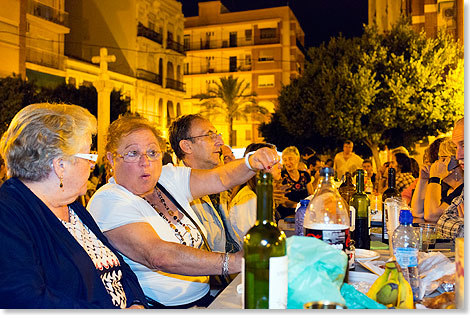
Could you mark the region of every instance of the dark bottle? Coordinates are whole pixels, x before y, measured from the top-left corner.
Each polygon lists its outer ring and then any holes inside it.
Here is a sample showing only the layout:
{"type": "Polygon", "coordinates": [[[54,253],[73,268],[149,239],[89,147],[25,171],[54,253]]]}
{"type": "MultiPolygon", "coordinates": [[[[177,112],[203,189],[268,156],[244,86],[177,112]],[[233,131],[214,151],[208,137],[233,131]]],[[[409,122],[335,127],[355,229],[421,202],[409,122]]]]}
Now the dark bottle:
{"type": "Polygon", "coordinates": [[[254,226],[248,231],[244,238],[244,269],[243,273],[244,283],[244,309],[285,309],[287,306],[287,291],[288,285],[287,270],[288,264],[286,246],[286,237],[283,231],[280,231],[273,219],[274,210],[273,205],[273,197],[272,174],[263,172],[258,172],[256,189],[257,197],[257,219],[254,226]]]}
{"type": "Polygon", "coordinates": [[[388,173],[388,187],[384,192],[382,196],[382,242],[388,244],[387,224],[386,223],[388,220],[388,211],[386,211],[385,206],[385,202],[387,198],[395,197],[399,197],[401,196],[397,189],[396,188],[396,172],[394,168],[389,168],[388,173]]]}
{"type": "Polygon", "coordinates": [[[352,196],[355,192],[356,190],[355,185],[354,185],[352,180],[352,176],[350,172],[346,172],[345,175],[345,181],[339,186],[338,190],[340,194],[349,206],[349,203],[352,196]]]}
{"type": "Polygon", "coordinates": [[[356,183],[356,191],[351,198],[350,203],[350,208],[355,209],[350,211],[355,213],[355,228],[353,232],[353,238],[355,242],[355,247],[362,249],[370,249],[370,219],[369,215],[370,207],[370,200],[367,195],[364,191],[364,170],[358,168],[357,172],[356,183]]]}

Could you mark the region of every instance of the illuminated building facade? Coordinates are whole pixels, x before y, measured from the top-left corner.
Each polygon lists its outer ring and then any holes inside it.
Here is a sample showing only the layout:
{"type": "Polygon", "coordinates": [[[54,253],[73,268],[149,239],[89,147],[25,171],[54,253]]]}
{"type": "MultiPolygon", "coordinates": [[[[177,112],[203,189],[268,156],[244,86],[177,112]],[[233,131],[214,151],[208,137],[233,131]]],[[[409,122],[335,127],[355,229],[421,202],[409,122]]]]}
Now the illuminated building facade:
{"type": "MultiPolygon", "coordinates": [[[[304,65],[304,32],[289,6],[238,12],[229,12],[225,6],[219,1],[199,2],[199,11],[198,16],[185,18],[184,38],[184,46],[186,53],[184,64],[184,80],[186,88],[186,93],[182,113],[196,113],[200,111],[199,100],[192,96],[207,92],[208,87],[219,81],[219,78],[231,75],[250,84],[251,92],[256,92],[258,104],[273,112],[277,104],[278,94],[282,86],[290,83],[292,79],[300,76],[304,65]]],[[[251,120],[247,121],[237,120],[234,124],[234,147],[243,147],[251,143],[264,140],[258,132],[259,121],[251,120]]],[[[223,133],[224,142],[228,143],[229,135],[228,125],[225,121],[225,117],[219,116],[211,117],[212,122],[217,129],[223,133]]]]}

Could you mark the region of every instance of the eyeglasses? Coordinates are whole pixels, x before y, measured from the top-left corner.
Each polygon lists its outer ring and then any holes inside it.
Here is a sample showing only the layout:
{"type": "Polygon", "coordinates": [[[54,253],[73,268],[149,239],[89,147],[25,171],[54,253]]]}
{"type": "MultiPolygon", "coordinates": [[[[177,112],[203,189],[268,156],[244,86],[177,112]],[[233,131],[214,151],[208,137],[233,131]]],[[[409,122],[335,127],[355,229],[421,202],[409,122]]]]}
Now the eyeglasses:
{"type": "Polygon", "coordinates": [[[217,131],[213,132],[214,131],[210,131],[206,134],[197,136],[189,137],[188,137],[183,140],[189,140],[202,137],[208,137],[212,140],[215,141],[217,138],[222,136],[222,133],[218,133],[217,131]]]}
{"type": "Polygon", "coordinates": [[[138,162],[143,155],[146,155],[148,160],[153,162],[161,158],[162,154],[162,152],[161,151],[153,150],[149,150],[145,153],[141,153],[135,150],[132,150],[122,155],[120,154],[115,153],[115,156],[122,158],[123,158],[124,162],[131,163],[133,163],[138,162]]]}
{"type": "Polygon", "coordinates": [[[93,154],[77,153],[72,156],[88,160],[89,161],[94,164],[96,164],[98,158],[98,154],[93,154]]]}

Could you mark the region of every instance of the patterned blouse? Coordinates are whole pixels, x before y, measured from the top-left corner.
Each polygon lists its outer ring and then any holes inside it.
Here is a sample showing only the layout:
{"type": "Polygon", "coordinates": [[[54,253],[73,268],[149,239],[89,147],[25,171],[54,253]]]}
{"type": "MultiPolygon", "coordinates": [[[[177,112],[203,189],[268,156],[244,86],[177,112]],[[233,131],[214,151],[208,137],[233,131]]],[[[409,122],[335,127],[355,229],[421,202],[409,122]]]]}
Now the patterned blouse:
{"type": "Polygon", "coordinates": [[[119,260],[113,252],[101,242],[91,230],[85,225],[83,223],[76,213],[69,207],[70,222],[60,220],[71,234],[83,248],[87,252],[99,274],[104,286],[111,297],[114,305],[125,309],[127,300],[124,290],[121,283],[122,276],[122,272],[119,260]]]}
{"type": "Polygon", "coordinates": [[[396,188],[400,193],[414,182],[416,180],[415,179],[410,171],[406,173],[398,173],[396,176],[396,188]]]}

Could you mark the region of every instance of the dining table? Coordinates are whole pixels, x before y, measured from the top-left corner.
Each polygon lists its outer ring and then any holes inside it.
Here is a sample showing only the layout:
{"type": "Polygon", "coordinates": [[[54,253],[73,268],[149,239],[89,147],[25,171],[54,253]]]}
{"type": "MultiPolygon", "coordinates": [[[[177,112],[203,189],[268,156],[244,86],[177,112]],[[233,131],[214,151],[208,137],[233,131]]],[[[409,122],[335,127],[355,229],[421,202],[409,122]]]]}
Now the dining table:
{"type": "MultiPolygon", "coordinates": [[[[243,309],[243,297],[242,276],[240,272],[232,281],[229,285],[220,292],[214,300],[208,307],[210,309],[243,309]]],[[[387,261],[390,257],[390,253],[387,244],[381,243],[379,235],[371,235],[371,252],[375,254],[374,259],[381,261],[387,261]]],[[[446,240],[441,240],[436,243],[435,248],[429,251],[439,251],[453,262],[455,255],[453,242],[446,240]]],[[[358,259],[356,262],[354,271],[349,273],[355,276],[371,277],[375,276],[372,272],[361,264],[358,259]]],[[[280,222],[279,226],[285,229],[286,236],[290,236],[293,235],[293,224],[290,222],[280,222]]],[[[437,294],[434,293],[432,296],[437,294]]]]}

